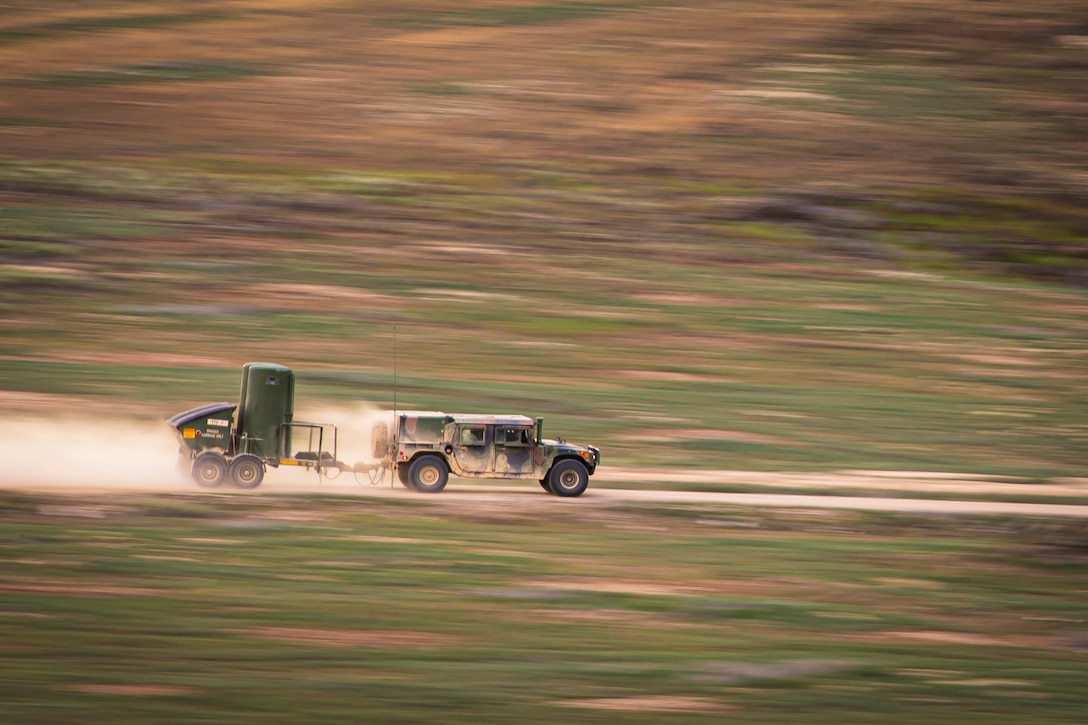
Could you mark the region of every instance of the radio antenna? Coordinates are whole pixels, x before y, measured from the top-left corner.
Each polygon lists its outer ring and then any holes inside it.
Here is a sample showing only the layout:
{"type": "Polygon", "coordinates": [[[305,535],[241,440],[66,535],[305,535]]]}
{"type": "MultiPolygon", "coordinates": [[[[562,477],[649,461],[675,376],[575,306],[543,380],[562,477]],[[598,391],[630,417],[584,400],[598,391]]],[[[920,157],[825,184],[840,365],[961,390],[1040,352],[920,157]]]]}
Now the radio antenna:
{"type": "Polygon", "coordinates": [[[399,447],[399,422],[397,410],[397,345],[396,324],[393,327],[393,403],[391,435],[389,437],[389,449],[387,453],[389,463],[388,465],[390,472],[390,486],[394,486],[393,475],[394,467],[398,465],[396,458],[399,447]]]}
{"type": "Polygon", "coordinates": [[[393,406],[394,414],[397,409],[397,346],[396,327],[394,324],[393,329],[393,406]]]}

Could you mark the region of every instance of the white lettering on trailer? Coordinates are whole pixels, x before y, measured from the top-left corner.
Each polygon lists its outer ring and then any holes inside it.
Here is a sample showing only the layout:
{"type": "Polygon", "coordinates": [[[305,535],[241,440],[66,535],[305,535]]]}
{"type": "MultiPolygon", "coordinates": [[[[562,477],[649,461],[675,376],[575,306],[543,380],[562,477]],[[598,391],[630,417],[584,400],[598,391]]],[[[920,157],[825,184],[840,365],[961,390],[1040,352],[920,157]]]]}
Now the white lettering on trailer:
{"type": "Polygon", "coordinates": [[[212,419],[208,418],[208,426],[229,427],[230,421],[226,420],[216,419],[212,419]]]}

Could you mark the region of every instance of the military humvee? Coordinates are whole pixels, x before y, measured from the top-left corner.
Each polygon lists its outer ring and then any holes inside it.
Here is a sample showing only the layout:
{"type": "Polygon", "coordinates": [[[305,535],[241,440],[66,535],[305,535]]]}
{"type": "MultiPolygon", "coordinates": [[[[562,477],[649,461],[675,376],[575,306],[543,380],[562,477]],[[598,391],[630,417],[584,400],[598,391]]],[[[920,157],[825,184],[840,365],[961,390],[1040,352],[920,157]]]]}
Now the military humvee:
{"type": "Polygon", "coordinates": [[[464,477],[496,479],[536,479],[545,491],[564,497],[580,496],[587,488],[589,477],[600,463],[600,450],[593,446],[580,446],[558,439],[542,439],[543,419],[514,415],[470,415],[425,411],[393,411],[394,436],[390,436],[388,422],[377,423],[374,430],[374,457],[390,461],[403,485],[421,492],[439,492],[446,486],[450,473],[464,477]]]}

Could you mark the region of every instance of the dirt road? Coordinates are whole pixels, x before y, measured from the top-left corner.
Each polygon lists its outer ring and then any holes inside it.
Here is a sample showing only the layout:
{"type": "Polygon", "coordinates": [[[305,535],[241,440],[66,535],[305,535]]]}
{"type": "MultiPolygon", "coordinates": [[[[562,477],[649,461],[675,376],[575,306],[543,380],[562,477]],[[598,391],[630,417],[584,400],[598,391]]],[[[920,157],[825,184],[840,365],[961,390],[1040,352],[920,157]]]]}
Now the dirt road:
{"type": "MultiPolygon", "coordinates": [[[[408,491],[400,486],[342,486],[332,487],[326,482],[317,490],[370,497],[418,498],[443,503],[477,503],[483,506],[504,503],[515,507],[530,502],[534,505],[549,505],[606,506],[635,503],[702,504],[716,506],[740,506],[847,509],[912,513],[1053,516],[1088,518],[1088,506],[1040,503],[1022,503],[857,496],[806,495],[767,493],[729,493],[664,490],[645,490],[590,487],[584,495],[576,499],[561,499],[547,495],[535,485],[480,485],[459,483],[455,480],[444,492],[436,496],[426,496],[408,491]]],[[[292,486],[270,486],[265,492],[303,493],[316,491],[314,487],[292,486]]]]}
{"type": "MultiPolygon", "coordinates": [[[[432,496],[411,492],[388,478],[374,486],[364,475],[357,479],[349,472],[333,480],[318,479],[317,474],[282,470],[270,472],[263,485],[254,491],[242,491],[227,486],[214,490],[216,494],[247,495],[291,495],[324,494],[377,498],[414,499],[431,504],[465,506],[557,509],[568,506],[610,506],[638,503],[694,505],[845,509],[930,514],[1014,515],[1088,518],[1088,506],[1057,503],[1021,503],[956,499],[956,494],[972,496],[1021,494],[1088,497],[1088,481],[1079,478],[1052,484],[1019,484],[960,475],[899,472],[848,472],[829,474],[803,474],[720,471],[663,472],[610,470],[595,478],[586,493],[577,499],[561,499],[544,493],[535,482],[483,484],[453,477],[443,493],[432,496]],[[739,493],[628,488],[634,484],[647,485],[657,480],[670,485],[744,483],[751,485],[803,487],[816,491],[834,490],[834,495],[763,492],[739,493]],[[922,498],[926,493],[944,498],[922,498]],[[853,490],[858,495],[842,495],[853,490]]],[[[207,491],[168,473],[135,479],[97,477],[79,482],[28,477],[0,481],[0,488],[66,493],[113,492],[192,493],[207,491]]]]}

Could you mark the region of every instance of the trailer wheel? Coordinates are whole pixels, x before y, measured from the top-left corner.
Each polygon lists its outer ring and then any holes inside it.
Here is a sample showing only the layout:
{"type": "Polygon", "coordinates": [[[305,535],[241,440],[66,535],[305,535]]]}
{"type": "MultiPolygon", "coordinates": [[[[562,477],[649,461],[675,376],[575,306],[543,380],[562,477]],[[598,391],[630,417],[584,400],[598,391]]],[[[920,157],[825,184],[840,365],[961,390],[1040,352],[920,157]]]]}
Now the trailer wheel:
{"type": "Polygon", "coordinates": [[[409,467],[409,482],[415,490],[427,493],[437,493],[444,489],[448,480],[448,471],[444,461],[436,455],[424,455],[414,460],[409,467]]]}
{"type": "Polygon", "coordinates": [[[225,460],[217,453],[207,452],[199,455],[193,462],[191,471],[192,477],[199,486],[207,488],[214,488],[219,486],[226,477],[228,468],[225,460]]]}
{"type": "Polygon", "coordinates": [[[581,495],[588,486],[589,472],[582,463],[576,460],[568,459],[556,463],[549,474],[548,479],[552,491],[557,495],[563,497],[575,497],[581,495]]]}
{"type": "Polygon", "coordinates": [[[230,474],[232,481],[237,488],[249,489],[258,487],[264,478],[264,466],[260,459],[250,454],[244,454],[235,458],[230,466],[230,474]]]}

